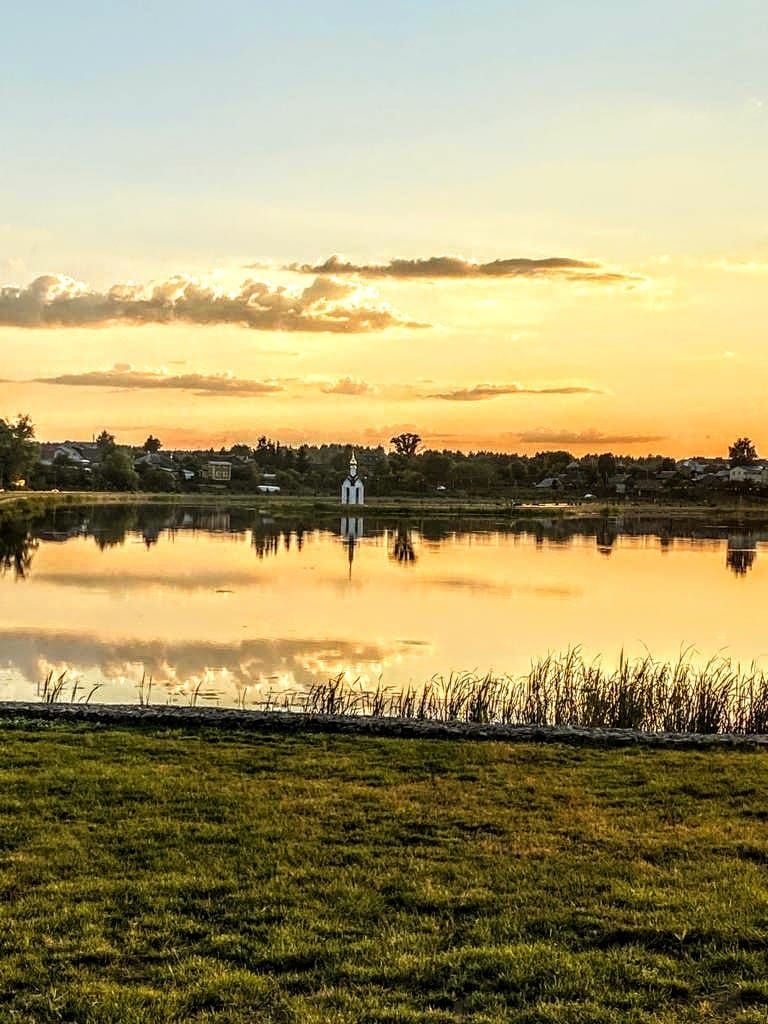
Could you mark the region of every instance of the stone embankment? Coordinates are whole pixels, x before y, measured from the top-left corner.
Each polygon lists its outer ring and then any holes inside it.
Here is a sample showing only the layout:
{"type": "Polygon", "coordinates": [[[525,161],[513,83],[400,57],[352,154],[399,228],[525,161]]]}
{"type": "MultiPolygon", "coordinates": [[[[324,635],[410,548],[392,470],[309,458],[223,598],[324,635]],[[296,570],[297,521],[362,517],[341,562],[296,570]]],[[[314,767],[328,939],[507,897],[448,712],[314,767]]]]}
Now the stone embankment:
{"type": "Polygon", "coordinates": [[[292,735],[316,733],[422,739],[549,743],[606,747],[639,747],[685,749],[768,749],[768,735],[710,734],[647,732],[625,729],[564,726],[508,725],[360,716],[313,715],[294,712],[269,712],[210,707],[149,706],[69,703],[0,702],[0,723],[8,720],[87,723],[96,726],[141,726],[188,729],[215,728],[264,733],[292,735]]]}

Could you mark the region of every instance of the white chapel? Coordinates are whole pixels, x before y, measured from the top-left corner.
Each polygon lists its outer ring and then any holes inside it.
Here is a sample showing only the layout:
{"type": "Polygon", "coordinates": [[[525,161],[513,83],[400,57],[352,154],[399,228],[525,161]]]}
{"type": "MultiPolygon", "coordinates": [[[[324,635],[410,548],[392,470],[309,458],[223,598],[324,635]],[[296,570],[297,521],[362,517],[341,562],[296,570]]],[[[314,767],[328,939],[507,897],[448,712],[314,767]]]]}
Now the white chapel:
{"type": "Polygon", "coordinates": [[[344,505],[364,505],[364,486],[362,481],[358,475],[358,468],[356,458],[353,451],[350,459],[348,475],[342,483],[341,492],[341,503],[344,505]]]}

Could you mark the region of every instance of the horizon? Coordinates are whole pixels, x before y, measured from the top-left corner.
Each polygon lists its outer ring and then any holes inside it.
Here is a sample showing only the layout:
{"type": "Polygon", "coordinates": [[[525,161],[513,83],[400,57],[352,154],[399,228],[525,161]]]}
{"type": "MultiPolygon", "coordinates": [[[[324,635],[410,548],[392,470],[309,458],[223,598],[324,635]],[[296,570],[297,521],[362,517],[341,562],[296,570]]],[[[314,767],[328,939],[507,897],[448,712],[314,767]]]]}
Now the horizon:
{"type": "MultiPolygon", "coordinates": [[[[467,457],[484,455],[532,458],[536,456],[567,452],[576,460],[595,458],[602,454],[611,454],[617,459],[673,459],[678,462],[704,460],[730,462],[731,458],[727,450],[724,454],[704,455],[699,452],[690,453],[677,458],[661,450],[633,453],[616,449],[605,448],[573,453],[567,448],[538,448],[534,451],[522,451],[510,449],[456,448],[435,448],[422,441],[414,457],[430,453],[463,455],[467,457]]],[[[388,454],[395,454],[389,441],[380,443],[354,444],[346,440],[302,441],[285,442],[268,434],[262,434],[251,440],[239,438],[226,445],[205,445],[196,447],[168,445],[150,432],[145,441],[151,437],[160,442],[159,453],[187,452],[191,454],[211,451],[215,453],[230,452],[236,447],[243,446],[255,451],[259,440],[263,437],[269,443],[293,450],[297,450],[303,447],[314,448],[331,447],[366,452],[383,450],[388,454]]],[[[39,445],[93,445],[97,443],[99,435],[92,432],[89,438],[68,437],[49,439],[34,438],[39,445]]],[[[144,442],[127,442],[115,436],[115,444],[119,447],[142,449],[144,442]]],[[[764,458],[757,449],[755,457],[758,462],[768,461],[768,456],[764,458]]]]}
{"type": "Polygon", "coordinates": [[[169,0],[152,22],[84,1],[65,11],[44,1],[45,34],[36,31],[42,11],[15,7],[6,14],[3,37],[6,160],[0,185],[0,417],[29,412],[41,438],[81,434],[94,420],[134,444],[155,433],[173,447],[227,445],[259,428],[282,442],[378,444],[405,430],[419,432],[430,447],[468,451],[611,450],[716,456],[741,434],[768,448],[764,401],[768,260],[766,10],[754,0],[719,7],[683,0],[673,8],[654,0],[640,9],[521,4],[390,5],[386,16],[337,0],[319,10],[303,0],[275,9],[225,0],[212,33],[208,7],[169,0]]]}

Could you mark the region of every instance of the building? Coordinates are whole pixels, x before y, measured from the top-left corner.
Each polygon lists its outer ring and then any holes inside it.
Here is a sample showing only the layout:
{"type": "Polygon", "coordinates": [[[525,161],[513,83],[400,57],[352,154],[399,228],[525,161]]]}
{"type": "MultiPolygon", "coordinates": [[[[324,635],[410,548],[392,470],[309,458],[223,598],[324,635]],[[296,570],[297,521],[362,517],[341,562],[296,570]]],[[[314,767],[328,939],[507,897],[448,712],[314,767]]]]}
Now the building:
{"type": "Polygon", "coordinates": [[[203,479],[219,483],[231,482],[232,466],[230,462],[217,460],[209,460],[202,468],[201,475],[203,479]]]}
{"type": "Polygon", "coordinates": [[[341,491],[341,503],[344,505],[364,505],[364,486],[362,481],[358,476],[358,470],[356,458],[353,451],[350,461],[348,474],[342,484],[341,491]]]}
{"type": "Polygon", "coordinates": [[[752,464],[732,467],[729,473],[729,479],[731,483],[738,483],[751,484],[758,487],[768,485],[768,466],[765,462],[759,461],[752,464]]]}

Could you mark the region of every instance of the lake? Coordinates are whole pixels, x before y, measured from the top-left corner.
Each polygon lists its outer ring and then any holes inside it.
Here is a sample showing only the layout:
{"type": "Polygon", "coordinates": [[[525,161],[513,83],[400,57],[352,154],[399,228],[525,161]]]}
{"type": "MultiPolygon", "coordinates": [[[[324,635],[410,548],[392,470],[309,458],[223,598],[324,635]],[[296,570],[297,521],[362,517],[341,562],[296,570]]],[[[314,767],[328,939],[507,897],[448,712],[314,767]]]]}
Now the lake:
{"type": "Polygon", "coordinates": [[[621,649],[673,659],[686,645],[694,645],[703,658],[722,651],[747,663],[768,655],[764,610],[768,605],[768,527],[735,527],[701,519],[526,518],[513,521],[365,517],[316,521],[273,517],[261,508],[199,508],[121,505],[57,510],[27,524],[13,519],[0,526],[0,699],[34,699],[45,674],[66,675],[65,698],[76,684],[76,699],[100,684],[93,700],[135,703],[141,676],[153,678],[152,702],[188,703],[195,691],[199,702],[250,703],[271,691],[295,690],[345,671],[350,678],[399,688],[454,669],[522,673],[535,657],[577,645],[613,664],[621,649]]]}

